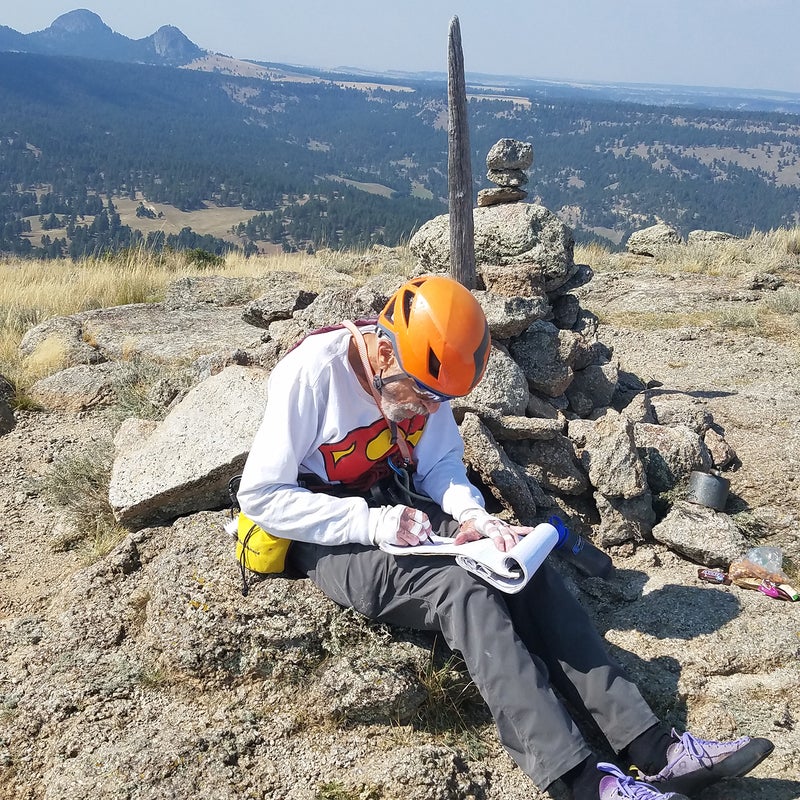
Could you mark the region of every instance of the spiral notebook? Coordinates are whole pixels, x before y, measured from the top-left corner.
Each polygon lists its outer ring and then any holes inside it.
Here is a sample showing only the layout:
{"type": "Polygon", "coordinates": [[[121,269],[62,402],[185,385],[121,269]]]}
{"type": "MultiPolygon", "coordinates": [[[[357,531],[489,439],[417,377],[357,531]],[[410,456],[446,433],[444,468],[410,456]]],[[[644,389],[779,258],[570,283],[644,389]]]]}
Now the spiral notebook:
{"type": "Polygon", "coordinates": [[[507,593],[515,593],[521,590],[540,566],[558,541],[558,531],[549,523],[542,523],[534,528],[509,551],[502,551],[496,548],[492,540],[487,538],[456,545],[453,539],[434,535],[426,543],[411,547],[386,544],[380,544],[381,549],[398,556],[454,556],[458,565],[481,578],[491,585],[507,593]]]}

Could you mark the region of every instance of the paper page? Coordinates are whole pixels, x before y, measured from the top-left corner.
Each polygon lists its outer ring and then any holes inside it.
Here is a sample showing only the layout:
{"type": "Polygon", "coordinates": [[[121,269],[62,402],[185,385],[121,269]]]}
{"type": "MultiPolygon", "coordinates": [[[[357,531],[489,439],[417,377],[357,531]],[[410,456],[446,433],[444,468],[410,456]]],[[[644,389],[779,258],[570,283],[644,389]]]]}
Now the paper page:
{"type": "Polygon", "coordinates": [[[540,566],[558,541],[558,532],[553,526],[545,523],[537,526],[512,549],[504,553],[499,551],[501,566],[497,567],[489,562],[481,563],[465,554],[456,557],[456,562],[465,569],[472,572],[503,591],[513,593],[520,591],[540,566]]]}
{"type": "Polygon", "coordinates": [[[456,555],[461,552],[464,545],[455,545],[453,539],[432,534],[429,539],[425,543],[414,546],[404,546],[381,543],[380,548],[385,551],[397,555],[456,555]]]}

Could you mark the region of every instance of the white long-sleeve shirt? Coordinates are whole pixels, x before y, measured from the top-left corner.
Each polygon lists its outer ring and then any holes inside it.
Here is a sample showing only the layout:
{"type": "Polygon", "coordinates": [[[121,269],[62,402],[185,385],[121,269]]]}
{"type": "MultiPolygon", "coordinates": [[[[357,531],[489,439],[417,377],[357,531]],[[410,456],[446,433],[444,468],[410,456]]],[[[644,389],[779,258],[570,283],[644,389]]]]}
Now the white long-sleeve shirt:
{"type": "MultiPolygon", "coordinates": [[[[337,497],[303,488],[299,483],[299,476],[310,474],[327,484],[360,485],[371,472],[383,473],[386,457],[397,452],[397,444],[392,445],[390,430],[375,401],[360,384],[348,360],[349,330],[339,329],[309,336],[279,362],[270,375],[266,410],[243,471],[238,497],[242,513],[277,537],[334,545],[350,542],[369,544],[367,502],[361,497],[337,497]]],[[[417,416],[398,424],[398,435],[405,437],[416,465],[414,481],[416,490],[430,497],[455,519],[468,508],[485,505],[479,490],[468,481],[463,461],[464,445],[448,403],[441,403],[429,417],[417,416]]]]}

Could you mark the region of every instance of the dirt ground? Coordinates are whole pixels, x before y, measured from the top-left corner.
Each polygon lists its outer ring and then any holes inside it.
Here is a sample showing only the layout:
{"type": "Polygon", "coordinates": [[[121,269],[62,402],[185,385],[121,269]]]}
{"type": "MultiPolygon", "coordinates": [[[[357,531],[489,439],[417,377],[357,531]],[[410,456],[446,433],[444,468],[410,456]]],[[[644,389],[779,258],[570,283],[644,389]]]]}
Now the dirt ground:
{"type": "Polygon", "coordinates": [[[100,415],[30,412],[18,412],[16,428],[0,438],[0,574],[0,625],[10,625],[17,619],[43,611],[58,588],[63,577],[83,565],[82,555],[77,549],[61,550],[53,547],[63,528],[60,511],[52,507],[42,496],[38,484],[61,453],[69,453],[83,447],[86,441],[109,435],[100,415]]]}

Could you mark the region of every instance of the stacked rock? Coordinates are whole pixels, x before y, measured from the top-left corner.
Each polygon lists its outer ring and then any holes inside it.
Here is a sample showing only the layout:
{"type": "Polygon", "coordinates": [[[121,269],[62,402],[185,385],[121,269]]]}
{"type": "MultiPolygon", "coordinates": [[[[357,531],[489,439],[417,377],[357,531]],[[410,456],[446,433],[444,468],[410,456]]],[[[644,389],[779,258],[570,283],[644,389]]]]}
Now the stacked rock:
{"type": "Polygon", "coordinates": [[[527,198],[527,191],[523,188],[528,182],[528,177],[525,171],[533,164],[533,149],[530,143],[504,137],[491,147],[486,159],[487,171],[487,179],[498,187],[479,191],[477,199],[478,206],[488,206],[519,201],[527,198]]]}

